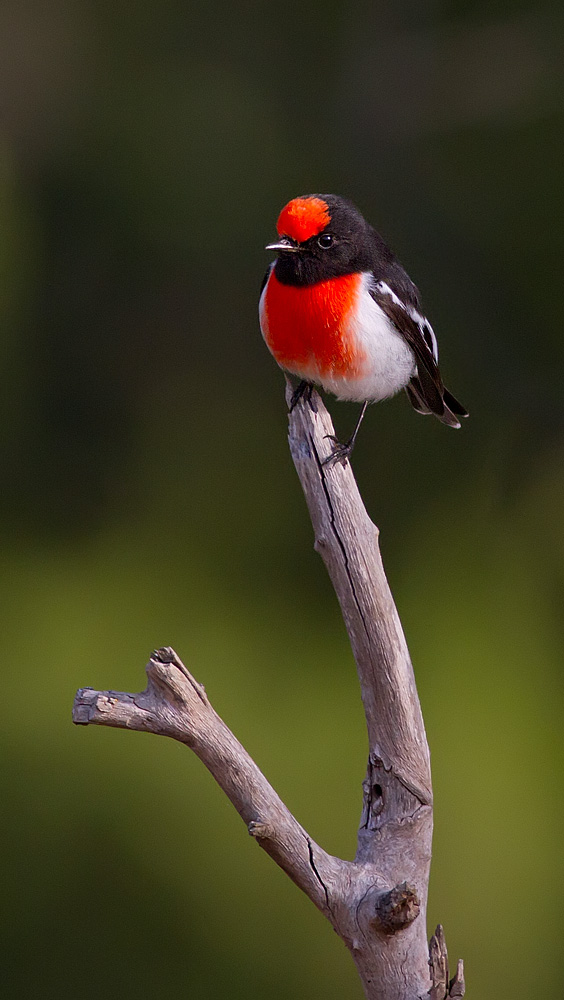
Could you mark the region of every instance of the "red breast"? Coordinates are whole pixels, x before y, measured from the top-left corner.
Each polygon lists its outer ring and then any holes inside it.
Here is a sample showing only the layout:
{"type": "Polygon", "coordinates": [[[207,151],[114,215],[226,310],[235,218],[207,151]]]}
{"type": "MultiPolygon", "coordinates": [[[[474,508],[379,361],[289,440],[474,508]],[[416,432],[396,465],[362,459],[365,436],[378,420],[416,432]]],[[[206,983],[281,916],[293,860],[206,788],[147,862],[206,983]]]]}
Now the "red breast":
{"type": "Polygon", "coordinates": [[[360,274],[350,274],[304,286],[286,285],[278,281],[273,270],[266,285],[262,307],[261,326],[267,345],[279,364],[290,371],[305,377],[317,374],[322,377],[339,376],[349,378],[359,377],[362,373],[366,356],[354,333],[353,319],[362,279],[360,274]]]}

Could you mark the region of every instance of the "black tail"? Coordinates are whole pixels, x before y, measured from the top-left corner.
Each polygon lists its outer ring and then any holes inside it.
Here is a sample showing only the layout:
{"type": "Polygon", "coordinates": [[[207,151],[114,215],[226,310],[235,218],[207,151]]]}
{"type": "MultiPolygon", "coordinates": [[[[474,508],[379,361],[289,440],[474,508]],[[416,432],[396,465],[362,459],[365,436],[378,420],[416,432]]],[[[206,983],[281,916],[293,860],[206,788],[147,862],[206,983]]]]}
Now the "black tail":
{"type": "Polygon", "coordinates": [[[467,417],[469,416],[468,412],[460,402],[445,388],[443,392],[443,400],[446,406],[454,413],[462,417],[467,417]]]}
{"type": "Polygon", "coordinates": [[[425,400],[426,393],[419,379],[416,375],[406,387],[406,393],[412,405],[417,412],[426,415],[432,413],[443,423],[454,428],[461,428],[459,417],[468,417],[468,412],[448,390],[443,387],[440,396],[440,405],[436,405],[437,401],[433,399],[433,408],[425,400]]]}

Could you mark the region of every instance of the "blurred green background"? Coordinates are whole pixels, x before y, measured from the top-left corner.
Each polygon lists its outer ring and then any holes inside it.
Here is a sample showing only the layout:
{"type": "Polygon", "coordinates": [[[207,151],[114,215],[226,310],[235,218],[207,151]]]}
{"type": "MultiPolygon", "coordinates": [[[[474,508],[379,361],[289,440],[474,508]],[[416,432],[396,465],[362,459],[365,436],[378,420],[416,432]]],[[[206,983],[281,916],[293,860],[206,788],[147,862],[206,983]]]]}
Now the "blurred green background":
{"type": "MultiPolygon", "coordinates": [[[[563,13],[552,3],[413,0],[393,2],[181,3],[3,0],[0,16],[0,239],[2,535],[3,714],[1,733],[3,987],[7,998],[262,997],[361,998],[353,963],[327,923],[249,838],[239,818],[200,763],[180,745],[133,733],[72,727],[69,709],[77,686],[140,690],[150,650],[172,643],[298,818],[328,851],[353,856],[367,745],[354,665],[333,592],[312,546],[312,530],[287,448],[283,379],[261,341],[256,300],[277,213],[290,197],[313,190],[350,196],[389,241],[420,288],[441,344],[444,379],[472,412],[459,434],[414,414],[403,395],[368,412],[353,463],[369,512],[380,527],[384,560],[412,651],[433,757],[437,815],[428,927],[443,921],[452,960],[464,955],[473,1000],[533,998],[562,981],[562,920],[557,902],[562,875],[562,693],[564,506],[561,279],[555,263],[564,232],[562,174],[563,13]]],[[[357,408],[329,402],[341,434],[353,426],[357,408]]]]}

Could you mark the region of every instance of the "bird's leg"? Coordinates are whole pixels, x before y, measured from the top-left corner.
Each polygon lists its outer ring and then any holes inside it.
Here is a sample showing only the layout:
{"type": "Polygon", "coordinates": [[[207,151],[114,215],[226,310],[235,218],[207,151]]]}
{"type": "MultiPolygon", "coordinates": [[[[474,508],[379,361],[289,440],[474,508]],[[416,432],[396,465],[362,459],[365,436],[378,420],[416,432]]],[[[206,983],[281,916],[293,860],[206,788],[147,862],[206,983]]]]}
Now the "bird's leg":
{"type": "Polygon", "coordinates": [[[352,435],[347,444],[350,452],[354,446],[361,424],[365,415],[368,404],[368,399],[363,404],[352,435]]]}
{"type": "Polygon", "coordinates": [[[312,396],[315,387],[312,383],[306,380],[301,380],[292,395],[290,403],[290,411],[291,413],[302,397],[305,399],[314,413],[317,413],[317,405],[312,396]]]}
{"type": "Polygon", "coordinates": [[[364,401],[363,405],[352,435],[346,443],[342,444],[332,435],[326,435],[334,442],[335,447],[329,456],[323,461],[322,465],[330,465],[337,461],[345,462],[349,457],[354,447],[358,432],[366,411],[368,405],[368,401],[364,401]]]}

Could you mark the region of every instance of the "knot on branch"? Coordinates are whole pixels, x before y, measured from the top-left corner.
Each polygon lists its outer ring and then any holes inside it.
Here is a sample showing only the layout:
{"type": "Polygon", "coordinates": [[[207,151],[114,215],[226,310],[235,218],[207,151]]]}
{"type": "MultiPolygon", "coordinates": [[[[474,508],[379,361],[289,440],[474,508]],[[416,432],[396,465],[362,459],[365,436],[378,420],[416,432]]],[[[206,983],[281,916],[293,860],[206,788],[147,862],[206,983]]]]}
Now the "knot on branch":
{"type": "Polygon", "coordinates": [[[453,1000],[464,997],[465,987],[463,961],[459,959],[455,976],[449,982],[449,973],[448,954],[442,925],[438,925],[430,941],[429,948],[429,962],[432,986],[429,992],[429,1000],[453,1000]]]}
{"type": "Polygon", "coordinates": [[[275,833],[275,831],[272,825],[258,821],[250,821],[247,827],[249,835],[258,840],[273,840],[275,833]]]}
{"type": "Polygon", "coordinates": [[[378,896],[375,905],[375,914],[371,921],[373,925],[389,934],[393,934],[406,927],[414,921],[420,912],[420,903],[415,887],[404,881],[388,891],[378,896]]]}

